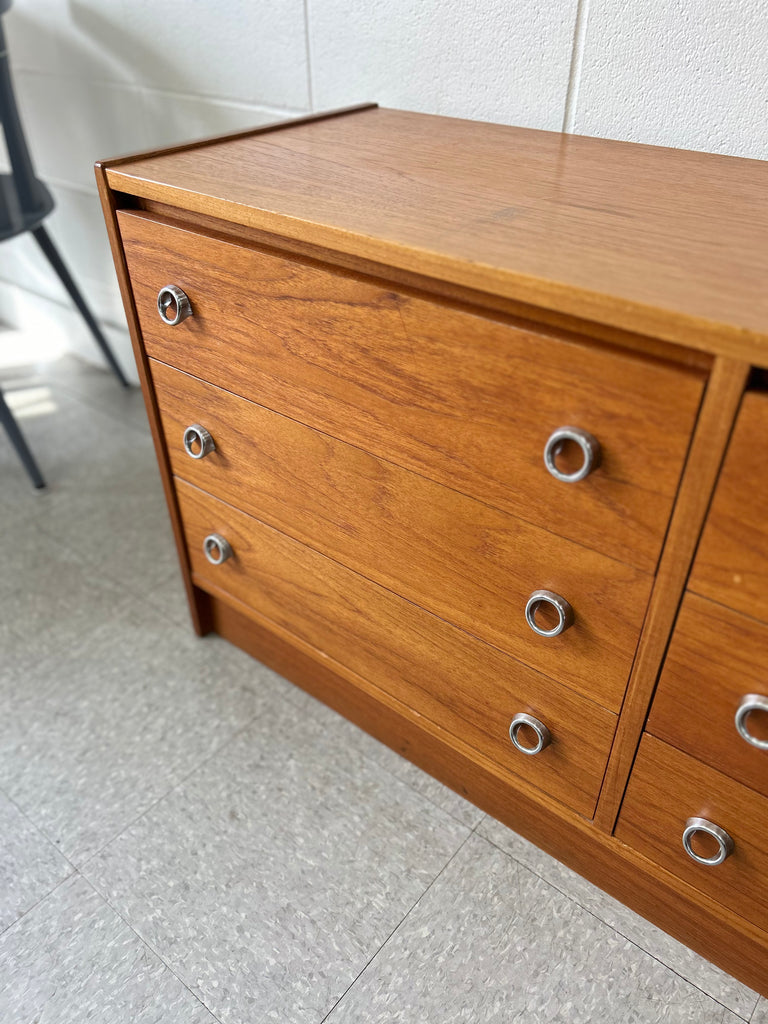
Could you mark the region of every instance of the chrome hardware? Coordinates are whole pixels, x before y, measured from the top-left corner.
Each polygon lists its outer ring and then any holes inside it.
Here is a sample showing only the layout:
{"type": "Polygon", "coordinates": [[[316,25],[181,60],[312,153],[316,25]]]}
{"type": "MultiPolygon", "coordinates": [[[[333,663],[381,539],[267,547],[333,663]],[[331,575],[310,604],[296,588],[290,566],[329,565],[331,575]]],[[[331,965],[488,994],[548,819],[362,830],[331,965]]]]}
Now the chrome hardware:
{"type": "Polygon", "coordinates": [[[539,753],[551,743],[551,735],[548,729],[541,721],[530,715],[523,713],[519,713],[513,718],[509,728],[510,739],[516,748],[525,755],[534,755],[539,753]],[[530,747],[524,745],[518,737],[518,733],[524,725],[533,730],[537,737],[537,745],[530,747]]]}
{"type": "Polygon", "coordinates": [[[682,837],[682,842],[686,853],[696,862],[703,865],[715,866],[721,864],[734,851],[734,842],[728,833],[720,827],[704,818],[692,817],[687,820],[682,837]],[[703,832],[716,840],[718,847],[718,851],[714,856],[707,858],[695,853],[691,846],[691,839],[698,832],[703,832]]]}
{"type": "Polygon", "coordinates": [[[525,607],[525,617],[528,624],[533,631],[542,637],[553,637],[562,633],[574,623],[574,615],[572,607],[564,598],[557,594],[546,590],[536,590],[530,596],[525,607]],[[535,614],[540,605],[549,605],[556,610],[558,617],[557,625],[548,630],[542,628],[535,622],[535,614]]]}
{"type": "Polygon", "coordinates": [[[545,465],[550,474],[561,482],[573,483],[581,481],[595,468],[599,465],[601,453],[600,443],[594,436],[585,431],[575,427],[566,426],[559,428],[552,433],[546,443],[544,451],[544,459],[545,465]],[[583,455],[583,463],[577,470],[571,473],[564,473],[556,466],[555,458],[560,452],[565,441],[573,441],[581,448],[583,455]]]}
{"type": "Polygon", "coordinates": [[[215,450],[215,444],[211,435],[205,428],[198,424],[194,424],[187,427],[184,432],[183,439],[184,449],[189,456],[195,459],[201,459],[215,450]]]}
{"type": "Polygon", "coordinates": [[[174,285],[169,285],[164,287],[159,291],[157,299],[157,309],[162,320],[169,325],[177,325],[185,319],[193,315],[192,307],[189,298],[182,289],[174,285]],[[173,315],[169,316],[169,310],[174,310],[173,315]]]}
{"type": "Polygon", "coordinates": [[[205,556],[210,563],[214,565],[220,565],[228,559],[232,557],[233,553],[231,546],[225,538],[216,533],[212,533],[205,538],[203,544],[203,548],[205,556]]]}
{"type": "Polygon", "coordinates": [[[768,697],[756,694],[746,694],[741,700],[735,716],[735,726],[740,736],[751,745],[761,750],[768,750],[768,740],[761,740],[751,734],[748,729],[747,720],[750,713],[760,711],[768,713],[768,697]]]}

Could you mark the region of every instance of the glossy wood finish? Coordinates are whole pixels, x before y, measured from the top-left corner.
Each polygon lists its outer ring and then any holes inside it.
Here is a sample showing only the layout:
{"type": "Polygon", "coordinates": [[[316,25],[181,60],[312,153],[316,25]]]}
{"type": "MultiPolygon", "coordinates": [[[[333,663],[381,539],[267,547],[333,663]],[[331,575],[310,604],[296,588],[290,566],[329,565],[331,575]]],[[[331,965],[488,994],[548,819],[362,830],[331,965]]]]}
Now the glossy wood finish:
{"type": "Polygon", "coordinates": [[[338,268],[381,280],[418,293],[424,293],[462,305],[512,318],[520,325],[539,330],[543,327],[568,334],[571,340],[575,334],[591,342],[600,341],[608,345],[650,356],[707,373],[712,365],[713,355],[656,338],[570,315],[442,280],[322,247],[297,238],[288,238],[238,223],[223,221],[203,213],[182,210],[154,200],[132,196],[131,209],[141,211],[184,228],[197,230],[278,255],[293,255],[308,259],[325,267],[338,268]]]}
{"type": "Polygon", "coordinates": [[[107,173],[112,188],[388,264],[540,306],[739,358],[756,350],[768,355],[767,253],[764,240],[768,232],[768,167],[762,162],[377,109],[310,125],[128,163],[107,173]]]}
{"type": "Polygon", "coordinates": [[[616,711],[621,704],[652,580],[645,575],[314,430],[152,360],[152,371],[170,458],[174,473],[330,556],[349,567],[616,711]],[[525,605],[532,591],[544,588],[564,596],[573,605],[576,623],[557,638],[536,636],[525,621],[525,605]],[[217,450],[199,461],[189,457],[182,447],[184,428],[199,421],[213,436],[217,450]]]}
{"type": "MultiPolygon", "coordinates": [[[[757,749],[740,737],[733,719],[745,694],[760,694],[768,698],[768,626],[690,593],[685,598],[675,629],[660,681],[652,703],[647,728],[649,732],[741,782],[768,796],[768,750],[757,749]]],[[[750,715],[749,729],[759,740],[768,741],[768,713],[750,715]]]]}
{"type": "Polygon", "coordinates": [[[708,384],[684,472],[631,675],[595,819],[595,824],[609,832],[613,828],[661,665],[669,640],[716,479],[749,371],[748,364],[717,358],[708,384]]]}
{"type": "Polygon", "coordinates": [[[150,355],[583,544],[648,571],[654,570],[702,390],[701,376],[670,365],[546,335],[391,289],[375,282],[253,250],[125,212],[119,216],[145,344],[150,355]],[[550,434],[560,426],[578,426],[595,435],[602,445],[602,465],[579,484],[561,483],[543,465],[543,451],[550,434]],[[195,314],[175,327],[167,327],[156,313],[157,292],[167,283],[175,283],[189,295],[195,314]]]}
{"type": "Polygon", "coordinates": [[[471,748],[423,716],[321,654],[299,638],[229,597],[211,596],[208,612],[216,631],[319,698],[406,757],[594,883],[753,988],[768,995],[768,934],[647,858],[603,832],[518,776],[514,780],[486,755],[471,748]]]}
{"type": "MultiPolygon", "coordinates": [[[[616,835],[619,839],[760,927],[765,927],[768,916],[768,845],[765,826],[768,819],[768,799],[649,735],[644,735],[616,827],[616,835]],[[704,818],[724,828],[734,841],[734,853],[719,866],[705,866],[697,863],[683,850],[682,835],[687,819],[692,816],[704,818]]],[[[713,851],[701,850],[704,856],[711,856],[713,851]]]]}
{"type": "Polygon", "coordinates": [[[616,720],[612,714],[487,646],[290,538],[179,480],[178,493],[195,584],[224,591],[438,724],[477,749],[483,750],[508,771],[521,774],[587,816],[592,813],[616,720]],[[507,735],[511,718],[522,710],[545,722],[553,736],[552,745],[533,757],[514,749],[507,735]],[[235,556],[220,566],[211,566],[203,556],[203,538],[213,531],[226,537],[235,556]]]}
{"type": "Polygon", "coordinates": [[[143,345],[134,300],[134,296],[118,226],[116,197],[107,184],[105,167],[96,164],[96,178],[112,254],[127,320],[130,336],[164,493],[169,513],[186,596],[193,627],[197,635],[201,636],[207,631],[208,625],[198,603],[191,576],[167,451],[163,440],[157,403],[149,373],[149,360],[143,345]]]}
{"type": "Polygon", "coordinates": [[[689,586],[693,591],[768,623],[768,445],[768,393],[748,392],[744,397],[694,566],[689,586]]]}
{"type": "MultiPolygon", "coordinates": [[[[226,324],[244,315],[251,288],[282,333],[276,335],[250,319],[231,364],[269,357],[257,384],[309,409],[293,418],[430,480],[534,523],[550,508],[547,526],[643,570],[658,570],[593,824],[596,766],[605,764],[610,735],[592,743],[587,768],[575,762],[581,710],[614,716],[570,690],[301,543],[259,523],[259,538],[274,537],[324,566],[308,576],[301,560],[292,575],[268,543],[251,548],[257,561],[272,558],[259,586],[240,592],[246,603],[212,583],[236,563],[187,575],[199,630],[213,628],[306,688],[620,899],[752,986],[768,994],[768,928],[726,893],[711,893],[610,835],[750,363],[766,365],[763,228],[765,165],[428,118],[380,112],[341,116],[327,132],[319,124],[242,134],[236,139],[114,162],[98,171],[108,220],[117,208],[150,204],[156,225],[141,240],[159,266],[153,233],[166,215],[195,238],[206,231],[227,248],[227,262],[239,277],[236,307],[217,308],[204,343],[213,345],[220,312],[226,324]],[[590,478],[600,497],[561,508],[562,488],[542,499],[529,487],[534,461],[504,482],[497,468],[517,445],[496,441],[492,424],[514,423],[509,396],[523,404],[578,396],[583,367],[592,410],[610,409],[610,425],[620,432],[629,414],[634,461],[642,462],[644,409],[631,385],[641,365],[667,375],[643,384],[640,392],[674,411],[678,389],[685,398],[671,432],[684,440],[671,464],[653,444],[670,485],[638,484],[630,471],[590,478]],[[559,716],[559,742],[547,751],[571,759],[556,771],[538,756],[510,766],[505,717],[486,700],[490,664],[492,693],[527,701],[526,710],[559,716]],[[424,413],[403,434],[442,454],[441,477],[419,448],[388,438],[374,451],[379,423],[424,413]],[[396,356],[409,372],[381,405],[381,374],[394,362],[386,350],[391,336],[400,338],[396,356]],[[341,427],[368,425],[371,445],[311,418],[335,405],[341,427]],[[712,371],[681,481],[680,470],[701,393],[701,375],[678,372],[684,366],[712,371]],[[340,301],[296,286],[318,272],[345,292],[340,301]],[[262,287],[255,259],[283,261],[290,269],[262,287]],[[382,597],[384,632],[366,615],[373,593],[382,597]],[[474,347],[486,381],[478,392],[467,356],[474,347]],[[458,410],[436,396],[466,395],[468,381],[475,395],[458,410]],[[362,328],[342,345],[333,340],[346,320],[362,328]],[[464,434],[473,442],[464,450],[433,443],[464,434]],[[643,498],[636,503],[601,489],[609,482],[643,498]],[[479,473],[474,459],[490,452],[495,458],[479,473]],[[606,357],[624,368],[605,378],[606,357]],[[658,546],[675,503],[660,561],[658,546]],[[475,479],[508,497],[477,490],[475,479]],[[291,381],[280,376],[284,359],[291,365],[291,381]],[[349,667],[322,649],[330,643],[349,667]],[[440,337],[429,334],[440,310],[440,337]],[[321,622],[325,602],[331,611],[331,624],[321,622]],[[438,429],[427,426],[442,407],[438,429]],[[492,328],[494,347],[483,344],[492,328]]],[[[149,370],[118,233],[112,225],[113,247],[138,356],[149,370]]],[[[172,516],[177,518],[176,495],[163,440],[155,430],[172,516]]],[[[246,396],[285,415],[289,408],[255,393],[246,396]]],[[[146,378],[151,421],[158,426],[152,383],[146,378]]],[[[663,414],[649,419],[664,438],[663,414]]],[[[179,494],[201,493],[179,481],[179,494]]],[[[281,491],[268,487],[277,508],[281,491]]]]}
{"type": "Polygon", "coordinates": [[[106,189],[111,187],[107,179],[107,173],[113,174],[135,162],[199,150],[209,145],[230,144],[238,140],[250,139],[288,127],[296,127],[319,121],[378,108],[378,104],[368,102],[270,122],[256,127],[215,134],[152,150],[145,150],[95,162],[96,179],[103,177],[106,189]]]}
{"type": "MultiPolygon", "coordinates": [[[[108,182],[108,174],[133,161],[136,157],[126,155],[109,160],[98,161],[94,167],[96,181],[128,327],[162,483],[173,531],[182,577],[194,630],[200,636],[210,629],[206,609],[200,605],[200,595],[193,587],[167,453],[163,443],[156,400],[149,376],[148,359],[141,335],[131,281],[126,263],[124,248],[117,221],[118,209],[126,200],[125,196],[118,197],[108,182]]],[[[142,159],[158,156],[160,152],[168,154],[197,149],[209,142],[222,143],[245,137],[253,137],[273,129],[274,125],[266,125],[244,132],[230,133],[213,138],[142,153],[142,159]]],[[[370,109],[373,104],[364,104],[338,110],[309,115],[281,123],[304,124],[327,118],[370,109]]]]}

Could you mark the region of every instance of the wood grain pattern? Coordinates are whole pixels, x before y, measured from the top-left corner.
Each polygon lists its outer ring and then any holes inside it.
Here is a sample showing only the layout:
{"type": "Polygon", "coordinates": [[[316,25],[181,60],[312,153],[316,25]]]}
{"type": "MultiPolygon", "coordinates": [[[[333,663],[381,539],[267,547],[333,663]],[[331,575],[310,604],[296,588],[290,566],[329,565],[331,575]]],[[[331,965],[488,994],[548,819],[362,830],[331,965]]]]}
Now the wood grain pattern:
{"type": "Polygon", "coordinates": [[[615,723],[615,716],[538,674],[290,538],[179,480],[177,487],[195,583],[220,588],[422,714],[473,746],[484,750],[507,770],[519,773],[589,817],[592,813],[615,723]],[[527,710],[547,724],[554,738],[552,745],[535,757],[516,752],[507,735],[512,715],[527,710]],[[202,552],[203,538],[214,531],[227,537],[235,556],[220,566],[210,566],[202,552]]]}
{"type": "Polygon", "coordinates": [[[369,102],[275,121],[251,128],[232,131],[186,141],[178,144],[97,161],[95,165],[97,176],[103,176],[106,184],[108,171],[122,168],[139,160],[143,161],[193,151],[198,152],[206,146],[228,144],[240,140],[249,139],[267,133],[272,133],[287,127],[294,127],[376,108],[378,104],[369,102]]]}
{"type": "Polygon", "coordinates": [[[152,371],[169,454],[174,473],[316,549],[539,670],[555,677],[614,711],[620,707],[651,585],[652,578],[298,423],[152,360],[152,371]],[[559,637],[545,638],[536,635],[525,622],[524,609],[531,592],[544,588],[563,595],[574,606],[576,622],[559,637]],[[215,440],[217,450],[201,460],[190,459],[182,447],[185,426],[202,421],[215,440]]]}
{"type": "Polygon", "coordinates": [[[648,571],[654,570],[702,390],[701,376],[669,365],[552,337],[386,288],[378,283],[262,253],[125,212],[120,217],[146,349],[154,357],[553,531],[648,571]],[[544,469],[543,449],[553,429],[566,425],[582,427],[596,436],[604,449],[601,466],[578,485],[559,482],[544,469]],[[158,289],[171,281],[185,288],[196,314],[176,327],[165,326],[155,310],[158,289]]]}
{"type": "Polygon", "coordinates": [[[707,373],[711,368],[713,358],[711,354],[645,335],[577,317],[441,280],[323,247],[295,238],[289,238],[240,224],[222,221],[208,215],[180,209],[150,199],[134,198],[130,209],[145,211],[154,218],[188,229],[193,229],[280,256],[292,254],[329,268],[336,267],[383,281],[414,292],[424,293],[472,308],[476,311],[485,310],[512,318],[520,326],[540,330],[544,327],[555,336],[566,333],[571,341],[577,335],[591,343],[599,341],[616,348],[645,355],[707,373]]]}
{"type": "MultiPolygon", "coordinates": [[[[734,716],[745,694],[763,694],[768,700],[768,626],[689,593],[684,600],[658,687],[652,703],[647,729],[653,735],[768,796],[768,751],[757,749],[742,739],[735,728],[734,716]]],[[[752,714],[748,726],[757,738],[768,741],[768,714],[752,714]]]]}
{"type": "Polygon", "coordinates": [[[590,823],[518,776],[513,779],[487,756],[465,745],[434,723],[347,670],[291,634],[230,597],[211,596],[210,616],[216,631],[313,694],[401,754],[534,843],[749,986],[768,996],[768,934],[616,839],[592,827],[590,823]]]}
{"type": "MultiPolygon", "coordinates": [[[[768,799],[649,735],[644,735],[616,827],[616,837],[760,927],[768,923],[768,848],[765,841],[765,825],[768,820],[768,799]],[[682,834],[688,817],[702,817],[724,828],[734,841],[734,852],[724,863],[713,867],[700,865],[686,854],[682,845],[682,834]]],[[[711,856],[715,850],[700,850],[704,856],[711,856]]]]}
{"type": "MultiPolygon", "coordinates": [[[[740,783],[646,734],[615,838],[611,835],[749,367],[768,365],[768,297],[765,292],[766,164],[384,111],[365,111],[322,123],[273,128],[102,165],[97,174],[196,627],[216,630],[295,680],[478,804],[736,976],[768,995],[768,934],[762,825],[768,800],[740,783]],[[347,534],[335,533],[351,464],[338,454],[354,444],[353,465],[388,539],[402,545],[415,510],[426,515],[417,534],[419,551],[448,524],[463,537],[467,496],[482,501],[486,534],[502,515],[527,519],[528,538],[543,527],[656,577],[618,726],[611,712],[304,544],[319,536],[337,558],[364,565],[374,549],[374,521],[354,507],[347,534]],[[322,502],[298,501],[276,471],[288,433],[259,429],[259,451],[272,459],[258,486],[283,534],[179,481],[177,494],[197,510],[181,524],[141,329],[150,344],[176,346],[170,361],[270,409],[272,424],[290,414],[289,479],[318,489],[322,502]],[[737,813],[750,834],[732,827],[740,858],[715,869],[678,866],[680,835],[662,821],[649,842],[641,816],[655,817],[664,792],[701,798],[695,812],[737,813]],[[608,457],[584,488],[561,486],[546,476],[540,459],[548,416],[596,432],[608,457]],[[153,302],[162,281],[141,280],[144,265],[166,270],[163,253],[191,276],[190,290],[215,277],[214,297],[197,318],[160,336],[153,302]],[[507,722],[518,706],[556,724],[556,743],[536,759],[518,755],[507,740],[507,722]],[[237,541],[238,557],[216,571],[201,558],[201,531],[225,527],[237,541]],[[134,292],[115,220],[119,217],[140,256],[134,292]],[[712,369],[690,449],[686,452],[702,392],[702,376],[683,366],[712,369]],[[158,211],[198,227],[169,236],[158,211]],[[153,216],[115,212],[118,204],[159,204],[153,216]],[[426,497],[448,490],[451,503],[436,515],[426,497]],[[599,803],[594,798],[615,732],[599,803]],[[599,412],[600,427],[575,418],[599,412]],[[191,532],[192,574],[183,535],[191,532]]],[[[689,594],[668,664],[715,671],[736,615],[715,607],[718,653],[706,667],[686,619],[689,594]]],[[[458,544],[458,565],[423,554],[424,572],[447,587],[471,575],[472,546],[458,544]]],[[[764,656],[741,631],[738,663],[753,679],[764,656]]],[[[704,683],[699,738],[721,697],[721,683],[704,683]]],[[[763,557],[758,522],[750,545],[750,569],[763,557]]],[[[500,595],[503,577],[490,570],[491,592],[500,595]]],[[[494,567],[499,550],[482,549],[479,557],[494,567]]],[[[736,477],[763,472],[743,460],[736,477]]],[[[735,574],[730,554],[721,571],[735,574]]]]}
{"type": "Polygon", "coordinates": [[[132,285],[129,275],[117,221],[118,214],[115,196],[108,186],[104,167],[96,165],[96,178],[112,254],[128,325],[130,336],[159,470],[170,518],[185,591],[193,627],[197,635],[203,635],[208,630],[208,625],[200,608],[196,592],[193,586],[170,467],[163,439],[158,408],[149,373],[148,358],[143,345],[136,310],[132,285]]]}
{"type": "Polygon", "coordinates": [[[112,188],[455,283],[712,352],[765,363],[768,353],[768,296],[763,283],[767,276],[768,170],[764,162],[376,109],[241,140],[125,164],[107,173],[112,188]]]}
{"type": "Polygon", "coordinates": [[[631,674],[594,822],[608,832],[613,828],[665,652],[667,647],[707,510],[749,372],[748,364],[717,358],[708,383],[682,479],[631,674]]]}
{"type": "Polygon", "coordinates": [[[765,443],[768,436],[768,393],[748,392],[744,397],[694,565],[689,586],[695,592],[768,623],[768,454],[765,443]]]}

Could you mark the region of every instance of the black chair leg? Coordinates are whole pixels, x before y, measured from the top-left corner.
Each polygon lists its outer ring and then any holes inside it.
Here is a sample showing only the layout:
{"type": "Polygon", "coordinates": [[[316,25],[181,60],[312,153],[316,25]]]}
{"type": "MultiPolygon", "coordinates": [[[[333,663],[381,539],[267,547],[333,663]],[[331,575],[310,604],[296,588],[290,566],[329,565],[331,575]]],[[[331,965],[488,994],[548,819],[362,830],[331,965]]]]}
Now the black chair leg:
{"type": "Polygon", "coordinates": [[[35,487],[40,488],[45,487],[45,482],[30,450],[9,408],[1,391],[0,392],[0,421],[7,432],[13,444],[35,487]]]}
{"type": "Polygon", "coordinates": [[[127,388],[129,385],[105,337],[84,300],[46,230],[41,226],[37,226],[32,233],[47,258],[58,275],[71,298],[85,320],[94,338],[122,386],[127,388]]]}

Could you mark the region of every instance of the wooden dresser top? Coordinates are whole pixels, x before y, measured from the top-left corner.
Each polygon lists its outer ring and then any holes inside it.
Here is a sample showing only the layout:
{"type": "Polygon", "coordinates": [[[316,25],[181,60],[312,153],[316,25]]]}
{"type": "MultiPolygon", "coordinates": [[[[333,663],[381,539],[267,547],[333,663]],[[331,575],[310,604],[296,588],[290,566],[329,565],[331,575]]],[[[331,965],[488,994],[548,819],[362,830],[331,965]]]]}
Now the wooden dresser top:
{"type": "Polygon", "coordinates": [[[768,162],[523,129],[378,108],[367,108],[297,124],[270,128],[102,164],[113,189],[414,273],[579,318],[766,365],[768,361],[768,162]]]}

